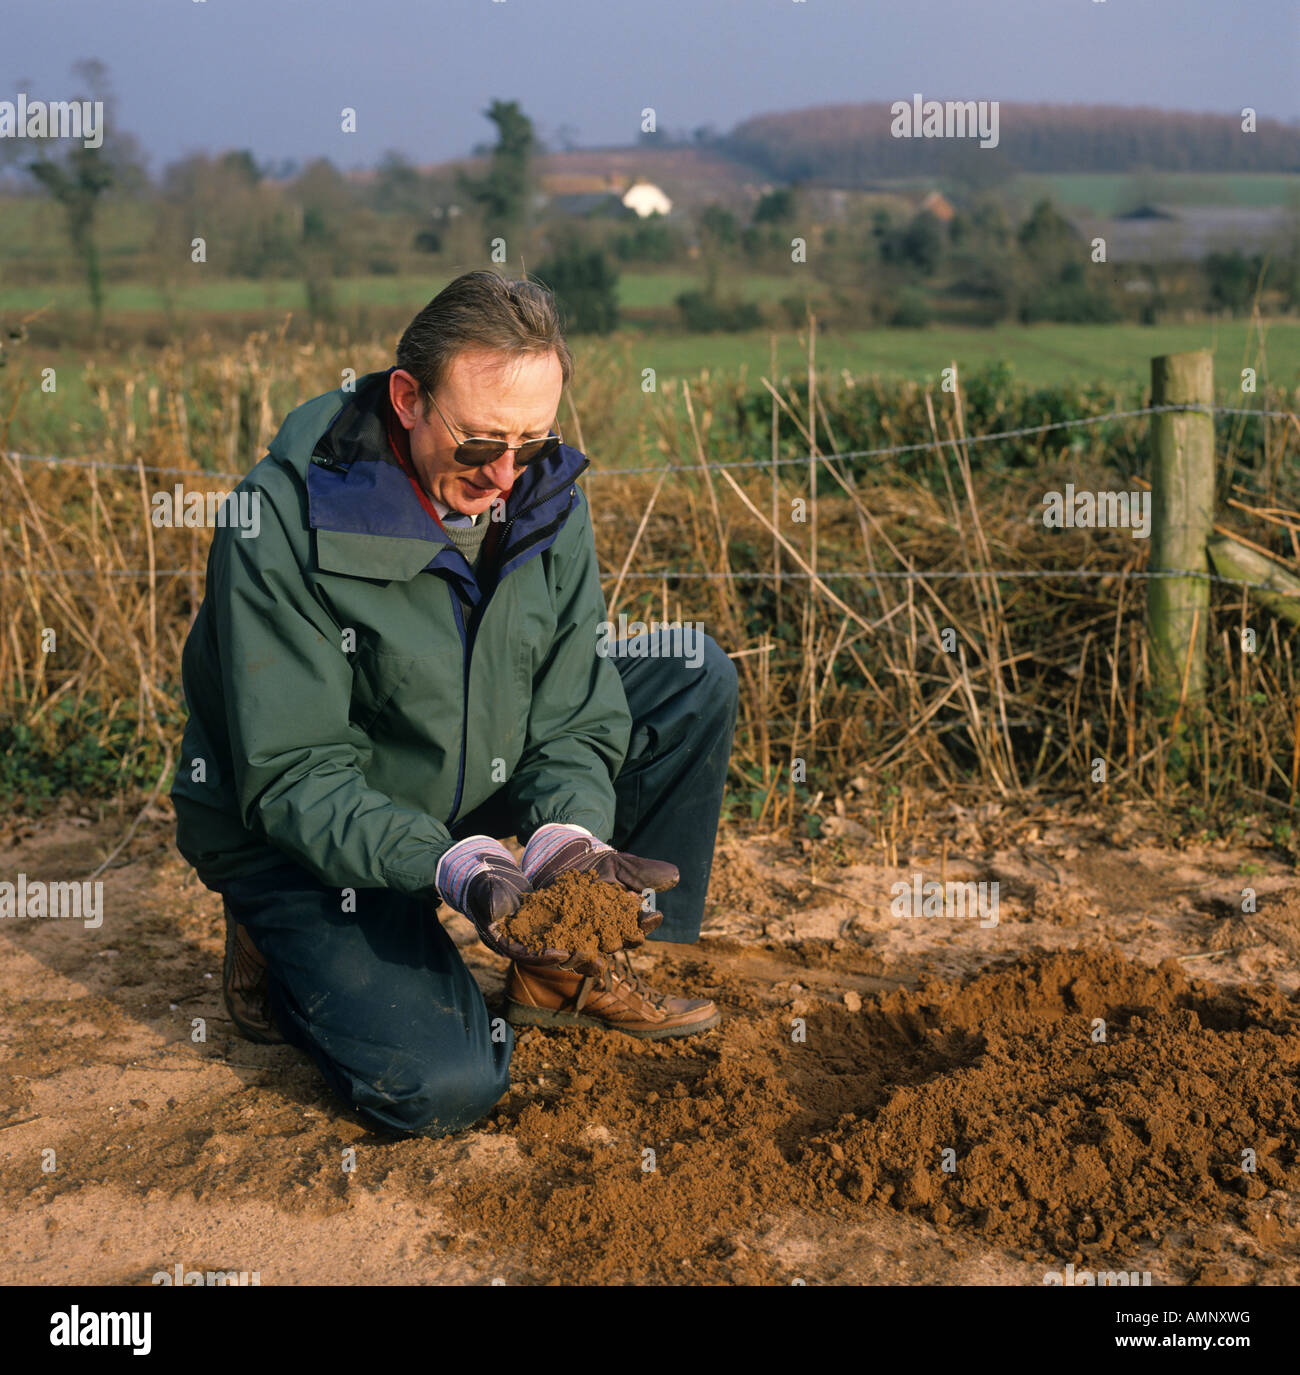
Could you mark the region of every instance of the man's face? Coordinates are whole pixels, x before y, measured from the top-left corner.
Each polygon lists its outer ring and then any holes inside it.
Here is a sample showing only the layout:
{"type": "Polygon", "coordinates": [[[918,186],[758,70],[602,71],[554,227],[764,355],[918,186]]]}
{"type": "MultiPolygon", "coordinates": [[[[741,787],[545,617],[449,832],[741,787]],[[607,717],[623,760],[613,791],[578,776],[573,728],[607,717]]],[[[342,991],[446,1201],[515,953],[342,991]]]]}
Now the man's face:
{"type": "Polygon", "coordinates": [[[399,368],[390,375],[390,395],[396,415],[408,432],[413,465],[427,493],[454,511],[477,516],[508,494],[519,474],[513,448],[492,463],[473,468],[459,463],[454,456],[457,443],[469,437],[501,438],[516,446],[528,439],[544,438],[553,426],[563,386],[561,362],[554,353],[511,358],[481,350],[465,350],[455,357],[434,397],[445,421],[432,405],[425,417],[414,376],[399,368]]]}

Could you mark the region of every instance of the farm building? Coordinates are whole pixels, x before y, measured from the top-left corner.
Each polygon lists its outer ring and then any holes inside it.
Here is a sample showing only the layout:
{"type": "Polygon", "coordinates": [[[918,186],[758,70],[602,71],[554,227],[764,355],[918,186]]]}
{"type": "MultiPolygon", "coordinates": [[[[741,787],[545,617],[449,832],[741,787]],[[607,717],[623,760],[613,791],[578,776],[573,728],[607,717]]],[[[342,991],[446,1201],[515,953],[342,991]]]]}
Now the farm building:
{"type": "Polygon", "coordinates": [[[1072,222],[1085,238],[1104,237],[1109,260],[1117,262],[1197,261],[1210,253],[1237,249],[1247,254],[1269,250],[1287,242],[1297,232],[1297,212],[1280,207],[1174,206],[1148,205],[1121,217],[1072,216],[1072,222]]]}
{"type": "Polygon", "coordinates": [[[622,199],[622,204],[643,218],[656,213],[667,215],[672,211],[672,203],[668,196],[656,185],[642,180],[629,188],[622,199]]]}

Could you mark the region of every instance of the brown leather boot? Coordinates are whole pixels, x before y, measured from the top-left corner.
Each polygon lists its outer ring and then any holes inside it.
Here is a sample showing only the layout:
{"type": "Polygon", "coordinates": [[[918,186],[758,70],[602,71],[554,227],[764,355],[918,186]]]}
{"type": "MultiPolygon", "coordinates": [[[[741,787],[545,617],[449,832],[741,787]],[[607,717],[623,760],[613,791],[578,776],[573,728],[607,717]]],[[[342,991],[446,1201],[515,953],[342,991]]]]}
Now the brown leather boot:
{"type": "Polygon", "coordinates": [[[226,924],[226,944],[223,968],[223,991],[226,1008],[237,1029],[244,1038],[257,1044],[278,1044],[284,1042],[270,1009],[267,985],[266,962],[254,944],[246,927],[236,921],[227,906],[225,910],[226,924]]]}
{"type": "Polygon", "coordinates": [[[651,1039],[693,1035],[716,1027],[722,1015],[711,1000],[672,997],[658,992],[633,974],[626,952],[619,952],[619,969],[611,961],[604,976],[599,979],[564,970],[511,964],[506,985],[506,1020],[514,1025],[588,1026],[619,1030],[638,1038],[651,1039]]]}

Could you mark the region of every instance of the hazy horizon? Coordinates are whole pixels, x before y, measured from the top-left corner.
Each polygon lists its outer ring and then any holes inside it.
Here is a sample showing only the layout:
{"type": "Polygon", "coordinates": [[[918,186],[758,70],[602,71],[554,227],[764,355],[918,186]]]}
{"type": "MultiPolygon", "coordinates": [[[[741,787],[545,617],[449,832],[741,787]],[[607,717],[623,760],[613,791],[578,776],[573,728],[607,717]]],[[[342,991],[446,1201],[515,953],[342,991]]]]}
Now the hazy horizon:
{"type": "Polygon", "coordinates": [[[606,0],[563,0],[542,10],[520,0],[448,0],[440,12],[413,11],[399,0],[371,0],[362,36],[355,6],[329,0],[124,0],[109,11],[89,0],[63,0],[56,9],[19,9],[8,15],[0,98],[68,99],[84,93],[70,71],[75,60],[94,57],[106,63],[117,97],[117,125],[138,137],[152,172],[186,154],[248,147],[263,164],[326,157],[343,169],[373,166],[391,149],[422,165],[464,157],[496,136],[484,112],[494,99],[517,100],[548,147],[609,148],[636,144],[642,107],[654,106],[661,131],[687,133],[708,125],[721,134],[755,115],[837,104],[927,98],[1094,105],[1230,114],[1252,105],[1262,120],[1300,121],[1300,8],[1284,0],[1260,0],[1248,20],[1222,0],[1152,0],[1129,6],[1103,0],[1042,14],[1035,0],[1002,0],[995,11],[972,16],[959,0],[915,0],[906,12],[863,13],[859,0],[763,0],[747,6],[661,0],[650,15],[611,11],[606,0]],[[357,110],[356,133],[340,131],[342,108],[357,110]],[[427,85],[432,89],[424,107],[413,97],[427,85]],[[506,47],[526,57],[503,62],[506,47]],[[530,82],[530,67],[549,74],[530,82]]]}

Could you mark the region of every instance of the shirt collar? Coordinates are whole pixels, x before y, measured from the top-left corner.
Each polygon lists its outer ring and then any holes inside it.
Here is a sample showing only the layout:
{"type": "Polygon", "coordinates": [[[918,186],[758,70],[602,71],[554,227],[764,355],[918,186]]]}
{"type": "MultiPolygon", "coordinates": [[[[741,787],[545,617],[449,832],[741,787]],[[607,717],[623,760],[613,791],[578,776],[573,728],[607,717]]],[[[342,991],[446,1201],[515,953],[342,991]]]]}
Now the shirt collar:
{"type": "Polygon", "coordinates": [[[478,515],[472,515],[468,513],[454,512],[436,497],[429,496],[429,499],[437,511],[440,519],[445,519],[449,514],[457,516],[465,516],[472,526],[477,524],[478,515]]]}

